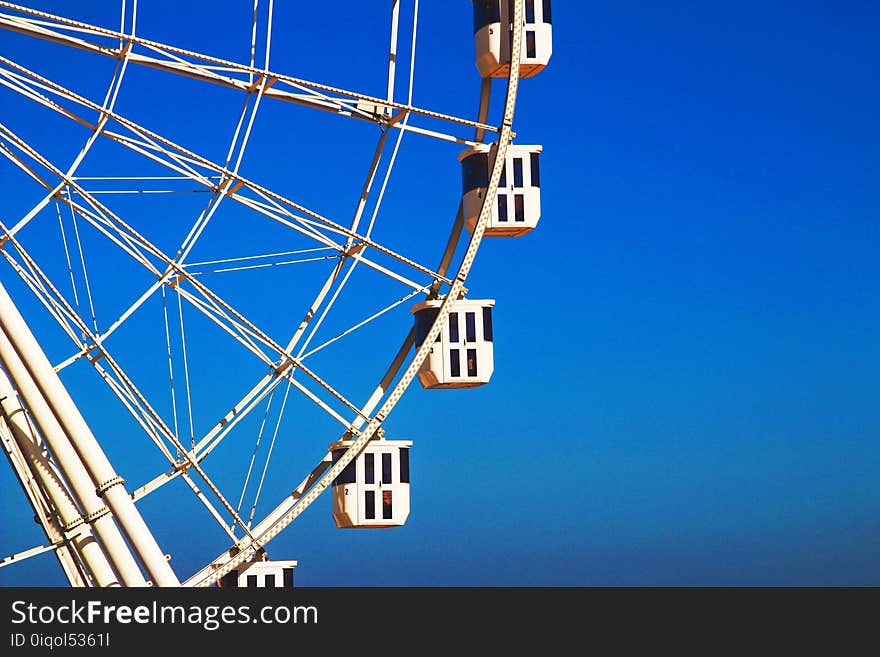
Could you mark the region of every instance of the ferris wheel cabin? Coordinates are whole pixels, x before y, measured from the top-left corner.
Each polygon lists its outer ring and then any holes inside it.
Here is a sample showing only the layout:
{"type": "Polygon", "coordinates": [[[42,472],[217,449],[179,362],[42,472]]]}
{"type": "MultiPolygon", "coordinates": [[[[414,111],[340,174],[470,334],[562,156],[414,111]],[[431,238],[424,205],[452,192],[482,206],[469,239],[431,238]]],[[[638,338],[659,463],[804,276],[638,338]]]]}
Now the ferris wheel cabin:
{"type": "MultiPolygon", "coordinates": [[[[476,50],[476,66],[482,78],[506,78],[509,74],[509,65],[511,60],[512,36],[513,0],[473,0],[474,18],[474,34],[476,50]]],[[[524,0],[524,26],[520,70],[520,77],[528,78],[542,71],[549,62],[552,52],[551,0],[524,0]]]]}
{"type": "MultiPolygon", "coordinates": [[[[539,158],[543,146],[535,145],[511,145],[507,149],[504,167],[498,188],[497,197],[484,233],[485,237],[516,237],[529,232],[536,227],[541,215],[540,177],[539,158]]],[[[462,207],[466,228],[472,233],[477,222],[488,188],[492,162],[489,145],[479,144],[464,151],[458,156],[462,166],[462,184],[463,190],[462,207]]]]}
{"type": "Polygon", "coordinates": [[[294,560],[263,560],[244,564],[239,568],[231,571],[218,581],[218,587],[225,588],[292,588],[294,584],[294,571],[298,562],[294,560]]]}
{"type": "MultiPolygon", "coordinates": [[[[444,324],[429,354],[420,367],[418,378],[425,389],[469,388],[479,386],[489,382],[494,369],[492,311],[495,301],[461,299],[455,302],[453,310],[444,324]]],[[[415,317],[415,344],[416,350],[422,345],[439,311],[443,299],[433,299],[417,304],[411,309],[415,317]]]]}
{"type": "MultiPolygon", "coordinates": [[[[386,528],[404,525],[410,512],[410,482],[409,453],[413,441],[398,441],[375,439],[368,443],[363,452],[346,466],[333,482],[332,491],[333,516],[338,528],[386,528]]],[[[354,441],[338,441],[329,446],[334,465],[346,450],[352,445],[354,441]]]]}

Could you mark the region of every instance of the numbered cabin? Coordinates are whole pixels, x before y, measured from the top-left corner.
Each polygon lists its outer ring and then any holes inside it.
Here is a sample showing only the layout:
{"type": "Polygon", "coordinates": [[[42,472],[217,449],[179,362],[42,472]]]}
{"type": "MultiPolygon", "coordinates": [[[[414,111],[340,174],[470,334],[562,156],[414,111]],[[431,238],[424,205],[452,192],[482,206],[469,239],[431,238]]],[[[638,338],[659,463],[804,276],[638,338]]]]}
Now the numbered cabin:
{"type": "MultiPolygon", "coordinates": [[[[535,145],[511,145],[507,150],[497,195],[483,236],[490,237],[516,237],[529,232],[536,227],[541,215],[540,177],[539,158],[543,146],[535,145]]],[[[488,188],[493,159],[489,145],[479,144],[462,152],[459,156],[462,168],[462,185],[463,189],[462,208],[465,225],[472,234],[479,217],[488,188]]]]}
{"type": "Polygon", "coordinates": [[[219,581],[218,586],[222,588],[292,588],[294,584],[294,571],[297,565],[297,560],[265,560],[263,561],[254,561],[244,564],[237,569],[230,572],[219,581]]]}
{"type": "MultiPolygon", "coordinates": [[[[474,20],[474,35],[476,51],[476,65],[482,78],[506,78],[509,74],[513,35],[512,28],[513,0],[473,0],[474,20]]],[[[548,64],[552,53],[552,21],[550,0],[525,0],[520,72],[520,77],[527,78],[537,74],[548,64]]]]}
{"type": "MultiPolygon", "coordinates": [[[[332,488],[332,504],[334,520],[339,528],[385,528],[404,525],[410,512],[410,484],[409,453],[413,441],[398,441],[375,439],[368,443],[363,452],[346,466],[334,481],[332,488]]],[[[334,465],[354,441],[339,441],[329,446],[334,465]]]]}
{"type": "MultiPolygon", "coordinates": [[[[418,377],[423,387],[428,389],[469,388],[489,383],[494,367],[492,316],[493,300],[479,300],[461,299],[456,302],[434,343],[429,354],[420,367],[418,377]]],[[[415,347],[420,349],[438,314],[442,299],[423,301],[412,308],[415,319],[415,347]]]]}

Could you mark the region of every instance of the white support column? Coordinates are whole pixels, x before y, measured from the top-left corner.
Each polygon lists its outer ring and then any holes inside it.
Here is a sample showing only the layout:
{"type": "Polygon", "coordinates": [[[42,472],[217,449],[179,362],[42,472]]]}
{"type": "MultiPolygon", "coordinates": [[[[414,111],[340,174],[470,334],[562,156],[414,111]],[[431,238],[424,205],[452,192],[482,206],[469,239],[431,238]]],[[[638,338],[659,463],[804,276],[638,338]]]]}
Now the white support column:
{"type": "MultiPolygon", "coordinates": [[[[0,326],[12,349],[20,360],[39,392],[38,399],[32,400],[25,395],[19,378],[28,378],[9,371],[32,411],[41,401],[48,402],[52,413],[69,441],[68,446],[75,450],[82,462],[95,493],[104,500],[146,569],[154,584],[158,586],[180,586],[179,582],[124,486],[122,478],[117,475],[93,434],[4,287],[0,283],[0,326]]],[[[126,584],[128,578],[137,579],[132,572],[119,572],[126,584]]],[[[60,462],[61,457],[50,441],[50,447],[60,462]]]]}
{"type": "MultiPolygon", "coordinates": [[[[111,564],[126,586],[146,586],[146,582],[120,532],[95,491],[95,485],[58,422],[18,355],[4,330],[0,330],[0,360],[28,408],[37,427],[56,459],[62,474],[71,487],[71,491],[100,541],[111,564]]],[[[5,313],[0,309],[0,317],[5,313]]]]}
{"type": "Polygon", "coordinates": [[[34,511],[34,518],[41,526],[48,541],[47,545],[36,547],[0,560],[0,566],[50,550],[54,553],[71,587],[82,587],[90,585],[93,579],[82,562],[72,550],[69,539],[63,531],[61,521],[46,493],[36,479],[27,457],[23,454],[13,437],[13,430],[4,416],[0,421],[0,443],[29,503],[34,511]]]}
{"type": "MultiPolygon", "coordinates": [[[[5,423],[11,437],[17,445],[33,476],[47,495],[58,514],[57,532],[68,544],[55,550],[60,560],[65,558],[63,551],[73,550],[79,555],[98,587],[119,586],[119,581],[101,547],[94,538],[90,529],[80,529],[75,537],[71,537],[68,530],[77,523],[81,515],[64,483],[59,478],[40,447],[33,429],[8,377],[0,369],[0,406],[5,423]]],[[[66,572],[69,568],[62,564],[66,572]]]]}

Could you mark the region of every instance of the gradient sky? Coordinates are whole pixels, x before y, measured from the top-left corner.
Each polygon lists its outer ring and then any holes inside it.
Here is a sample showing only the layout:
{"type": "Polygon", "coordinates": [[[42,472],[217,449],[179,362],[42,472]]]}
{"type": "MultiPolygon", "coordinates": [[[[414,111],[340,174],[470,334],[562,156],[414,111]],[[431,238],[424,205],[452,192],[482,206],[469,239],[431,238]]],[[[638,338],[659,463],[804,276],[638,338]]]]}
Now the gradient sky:
{"type": "MultiPolygon", "coordinates": [[[[880,379],[880,247],[879,8],[869,2],[742,2],[726,7],[702,3],[556,2],[553,6],[554,55],[546,71],[522,83],[515,121],[520,143],[542,143],[542,219],[537,231],[518,239],[484,241],[468,284],[472,297],[495,298],[495,373],[489,385],[471,391],[424,391],[414,384],[386,423],[389,436],[412,441],[412,513],[405,528],[371,531],[336,530],[326,495],[272,543],[270,556],[298,559],[297,583],[304,586],[469,585],[880,585],[880,379]]],[[[350,215],[377,134],[361,123],[268,103],[259,113],[242,171],[331,216],[350,215]]],[[[276,8],[271,68],[382,96],[387,14],[366,3],[330,15],[296,6],[276,8]]],[[[389,221],[376,235],[424,251],[426,263],[435,264],[459,197],[458,146],[407,136],[386,199],[389,221]]],[[[132,70],[120,96],[118,111],[217,160],[224,155],[240,104],[236,96],[152,71],[132,70]]],[[[414,104],[473,117],[479,85],[473,59],[469,2],[422,0],[414,104]]],[[[230,2],[215,12],[141,0],[140,35],[245,62],[249,46],[249,2],[230,2]]],[[[180,488],[145,499],[140,508],[183,578],[224,549],[223,540],[180,488]]],[[[112,69],[103,61],[0,31],[0,53],[99,97],[112,69]]],[[[86,415],[131,489],[156,473],[155,449],[135,447],[120,436],[110,398],[73,367],[64,380],[90,398],[86,415]]],[[[355,356],[340,354],[318,361],[364,395],[408,327],[406,306],[388,320],[389,333],[366,333],[355,356]]],[[[316,420],[282,443],[268,491],[278,497],[300,481],[335,436],[316,420]]],[[[224,293],[243,294],[254,314],[284,331],[286,290],[315,283],[325,270],[313,269],[274,283],[258,277],[222,284],[224,293]]],[[[73,154],[50,125],[67,125],[0,89],[0,120],[64,160],[73,154]]],[[[0,474],[4,555],[38,544],[40,533],[7,468],[0,474]]],[[[144,321],[118,342],[142,377],[163,372],[161,324],[144,321]]],[[[240,388],[235,355],[209,351],[198,399],[206,406],[240,388]]],[[[40,198],[4,159],[0,164],[3,222],[9,224],[40,198]]],[[[2,585],[63,584],[57,563],[48,554],[0,571],[2,585]]],[[[218,454],[215,467],[237,500],[242,454],[250,454],[253,430],[236,453],[218,454]]],[[[206,252],[235,252],[235,239],[266,245],[275,236],[256,232],[206,236],[206,252]]],[[[40,3],[58,12],[113,27],[117,11],[40,3]]],[[[145,223],[165,221],[172,205],[136,206],[119,205],[145,223]]],[[[105,301],[134,289],[122,275],[106,282],[105,301]]],[[[93,173],[113,155],[100,149],[83,165],[93,173]]],[[[20,302],[36,327],[45,321],[32,301],[20,302]]],[[[61,342],[46,332],[50,356],[66,354],[61,342]]],[[[353,289],[367,296],[374,281],[366,276],[353,289]]],[[[12,271],[4,264],[2,281],[16,292],[12,271]]],[[[504,88],[496,85],[492,111],[497,114],[504,88]]],[[[352,317],[370,307],[351,297],[352,317]]],[[[68,145],[82,143],[82,133],[71,132],[68,145]]],[[[179,242],[170,223],[163,237],[179,242]]],[[[218,222],[238,219],[231,208],[218,222]]]]}

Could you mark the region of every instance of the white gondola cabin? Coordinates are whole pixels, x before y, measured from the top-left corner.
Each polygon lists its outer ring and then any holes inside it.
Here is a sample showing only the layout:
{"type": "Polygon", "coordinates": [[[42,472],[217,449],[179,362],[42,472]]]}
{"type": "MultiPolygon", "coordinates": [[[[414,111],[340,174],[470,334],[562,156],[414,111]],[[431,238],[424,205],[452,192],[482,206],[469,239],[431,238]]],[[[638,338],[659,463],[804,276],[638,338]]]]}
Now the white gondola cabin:
{"type": "Polygon", "coordinates": [[[297,565],[297,560],[266,560],[262,561],[253,561],[245,564],[227,574],[217,583],[220,588],[292,588],[294,584],[294,571],[297,565]]]}
{"type": "MultiPolygon", "coordinates": [[[[447,321],[443,325],[429,355],[423,362],[418,374],[419,380],[423,387],[429,389],[460,388],[470,388],[488,383],[494,370],[492,315],[494,300],[479,300],[461,299],[456,301],[447,321]]],[[[435,299],[418,303],[411,309],[415,317],[415,346],[417,350],[422,344],[438,314],[442,299],[435,299]]]]}
{"type": "MultiPolygon", "coordinates": [[[[512,46],[512,30],[513,4],[512,0],[473,0],[474,20],[474,33],[476,52],[476,65],[482,78],[508,77],[512,46]]],[[[521,56],[520,77],[527,78],[535,75],[545,68],[552,54],[552,21],[550,0],[525,0],[524,25],[521,56]]]]}
{"type": "MultiPolygon", "coordinates": [[[[541,215],[540,175],[539,158],[543,146],[535,145],[511,145],[507,149],[505,163],[496,198],[484,235],[488,237],[515,237],[529,232],[536,227],[541,215]]],[[[462,169],[462,208],[465,225],[472,234],[487,192],[492,162],[490,145],[479,144],[458,154],[462,169]]]]}
{"type": "MultiPolygon", "coordinates": [[[[333,516],[338,528],[384,528],[404,525],[410,512],[410,482],[409,453],[412,441],[404,441],[377,439],[369,442],[362,453],[351,462],[334,481],[332,488],[333,516]]],[[[329,445],[334,464],[351,445],[353,441],[339,441],[329,445]]]]}

